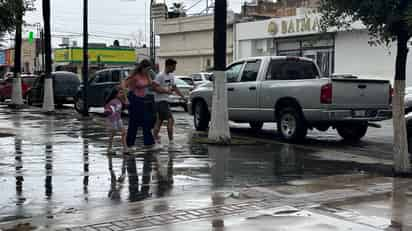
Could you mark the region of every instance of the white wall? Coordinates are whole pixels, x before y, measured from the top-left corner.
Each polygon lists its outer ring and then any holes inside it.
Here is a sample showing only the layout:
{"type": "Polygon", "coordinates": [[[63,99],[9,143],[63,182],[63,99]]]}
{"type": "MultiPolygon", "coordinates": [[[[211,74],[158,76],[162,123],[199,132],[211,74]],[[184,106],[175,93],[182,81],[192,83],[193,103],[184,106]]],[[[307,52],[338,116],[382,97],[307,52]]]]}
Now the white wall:
{"type": "MultiPolygon", "coordinates": [[[[168,58],[172,58],[176,60],[177,64],[175,74],[178,75],[189,75],[195,73],[206,71],[207,68],[212,67],[213,67],[213,54],[209,54],[211,55],[193,56],[180,56],[166,57],[162,57],[158,59],[159,67],[161,72],[164,71],[165,64],[165,60],[168,58]],[[208,58],[210,61],[210,65],[212,66],[207,67],[207,62],[208,58]]],[[[233,60],[232,54],[230,53],[231,54],[227,54],[227,64],[230,64],[233,60]]]]}
{"type": "MultiPolygon", "coordinates": [[[[160,67],[162,71],[164,68],[164,61],[168,58],[173,58],[178,62],[176,72],[177,75],[187,75],[206,70],[208,67],[213,66],[213,16],[193,16],[167,20],[160,22],[158,26],[158,33],[160,37],[160,49],[158,53],[160,67]],[[210,66],[207,65],[209,59],[210,66]]],[[[233,28],[234,14],[228,14],[227,41],[227,47],[228,63],[232,62],[233,58],[233,42],[234,36],[233,28]]]]}
{"type": "MultiPolygon", "coordinates": [[[[335,73],[342,73],[359,75],[364,76],[368,76],[376,78],[380,78],[393,81],[394,76],[396,53],[396,43],[393,43],[389,48],[385,46],[371,46],[368,44],[369,38],[367,31],[361,30],[363,31],[357,31],[339,32],[336,37],[335,62],[335,73]]],[[[408,57],[407,72],[407,85],[412,86],[412,52],[410,52],[408,57]]]]}

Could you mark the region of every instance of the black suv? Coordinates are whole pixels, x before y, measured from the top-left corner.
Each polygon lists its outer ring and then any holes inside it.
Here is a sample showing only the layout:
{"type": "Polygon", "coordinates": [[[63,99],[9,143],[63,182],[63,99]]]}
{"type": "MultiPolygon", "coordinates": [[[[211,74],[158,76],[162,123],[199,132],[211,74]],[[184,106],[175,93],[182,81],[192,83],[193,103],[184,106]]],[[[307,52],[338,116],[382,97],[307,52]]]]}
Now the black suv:
{"type": "MultiPolygon", "coordinates": [[[[114,87],[119,85],[122,80],[126,79],[129,74],[133,68],[125,67],[123,68],[114,68],[106,69],[98,71],[90,78],[89,82],[89,86],[87,94],[88,100],[87,104],[89,108],[92,107],[103,107],[106,98],[110,93],[114,87]]],[[[75,100],[74,106],[76,111],[80,113],[84,111],[84,103],[82,97],[84,89],[84,85],[81,85],[76,95],[75,100]]]]}

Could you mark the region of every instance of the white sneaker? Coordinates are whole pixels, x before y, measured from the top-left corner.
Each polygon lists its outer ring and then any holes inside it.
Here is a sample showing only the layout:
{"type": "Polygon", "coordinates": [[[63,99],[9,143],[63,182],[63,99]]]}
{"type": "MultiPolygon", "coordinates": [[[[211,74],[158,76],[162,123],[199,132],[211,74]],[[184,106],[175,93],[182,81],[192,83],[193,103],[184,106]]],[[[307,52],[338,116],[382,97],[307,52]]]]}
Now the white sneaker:
{"type": "Polygon", "coordinates": [[[162,146],[158,144],[156,144],[149,146],[145,147],[145,150],[148,151],[157,151],[162,149],[162,146]]]}
{"type": "Polygon", "coordinates": [[[180,148],[181,148],[181,146],[174,143],[174,141],[169,141],[169,145],[168,146],[169,150],[176,150],[180,148]]]}

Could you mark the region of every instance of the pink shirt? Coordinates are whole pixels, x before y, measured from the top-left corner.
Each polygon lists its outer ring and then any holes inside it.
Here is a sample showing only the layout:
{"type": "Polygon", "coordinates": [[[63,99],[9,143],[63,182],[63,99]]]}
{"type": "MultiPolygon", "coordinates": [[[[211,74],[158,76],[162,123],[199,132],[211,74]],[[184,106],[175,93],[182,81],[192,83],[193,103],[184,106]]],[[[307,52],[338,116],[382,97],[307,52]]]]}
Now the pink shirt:
{"type": "Polygon", "coordinates": [[[148,77],[140,74],[138,74],[131,78],[134,78],[134,84],[132,84],[129,88],[130,91],[133,91],[136,96],[143,97],[145,96],[145,89],[150,86],[149,85],[148,77]]]}
{"type": "Polygon", "coordinates": [[[117,98],[116,98],[112,100],[106,105],[105,106],[104,111],[105,109],[105,114],[107,114],[109,121],[113,123],[113,122],[121,120],[122,104],[122,102],[117,98]]]}

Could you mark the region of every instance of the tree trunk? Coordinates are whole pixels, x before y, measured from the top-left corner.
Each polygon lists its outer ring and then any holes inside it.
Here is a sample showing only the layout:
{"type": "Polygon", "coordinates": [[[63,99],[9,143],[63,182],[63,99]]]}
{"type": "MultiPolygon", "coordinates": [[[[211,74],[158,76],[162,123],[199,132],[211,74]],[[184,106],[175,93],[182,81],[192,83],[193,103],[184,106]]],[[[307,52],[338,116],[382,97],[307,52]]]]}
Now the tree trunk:
{"type": "Polygon", "coordinates": [[[410,157],[409,157],[407,140],[406,123],[404,114],[405,110],[404,104],[405,88],[406,67],[408,50],[407,44],[409,39],[407,35],[398,35],[397,54],[396,63],[395,78],[395,82],[393,102],[393,116],[394,138],[394,157],[395,173],[400,175],[405,174],[411,173],[410,157]]]}
{"type": "Polygon", "coordinates": [[[45,76],[44,89],[43,110],[46,112],[53,112],[55,108],[54,98],[53,81],[51,72],[52,72],[51,44],[51,40],[50,17],[50,0],[43,0],[43,12],[44,26],[45,48],[45,76]]]}
{"type": "Polygon", "coordinates": [[[213,95],[212,102],[212,106],[211,123],[209,131],[209,139],[216,143],[222,144],[226,144],[230,143],[231,136],[230,135],[228,116],[228,103],[227,96],[225,72],[223,71],[215,71],[214,74],[215,78],[214,79],[213,95]]]}
{"type": "Polygon", "coordinates": [[[22,0],[17,0],[16,11],[17,9],[16,35],[15,33],[15,46],[14,69],[14,76],[12,84],[12,105],[18,107],[22,106],[23,104],[22,90],[21,75],[20,77],[21,71],[21,66],[22,34],[23,12],[23,4],[22,0]]]}
{"type": "Polygon", "coordinates": [[[227,4],[226,0],[220,0],[215,2],[214,27],[214,64],[215,68],[214,77],[214,86],[212,103],[211,124],[209,132],[209,139],[217,143],[225,144],[229,143],[231,138],[230,135],[228,120],[227,100],[226,79],[225,75],[226,63],[226,43],[227,37],[226,33],[227,23],[227,4]]]}

